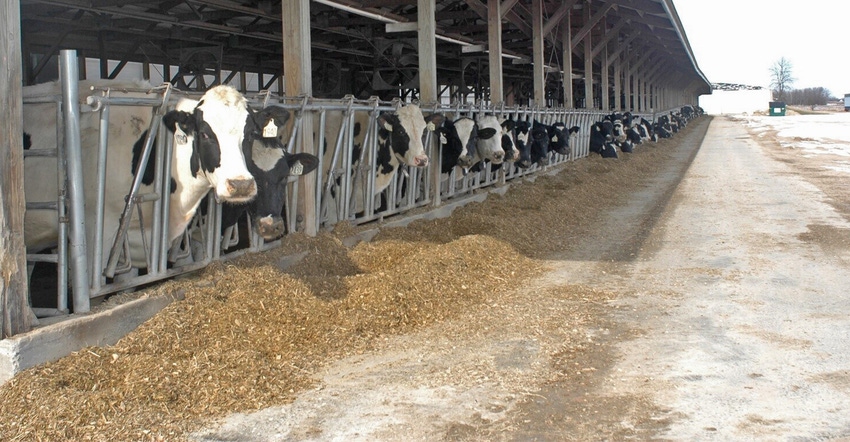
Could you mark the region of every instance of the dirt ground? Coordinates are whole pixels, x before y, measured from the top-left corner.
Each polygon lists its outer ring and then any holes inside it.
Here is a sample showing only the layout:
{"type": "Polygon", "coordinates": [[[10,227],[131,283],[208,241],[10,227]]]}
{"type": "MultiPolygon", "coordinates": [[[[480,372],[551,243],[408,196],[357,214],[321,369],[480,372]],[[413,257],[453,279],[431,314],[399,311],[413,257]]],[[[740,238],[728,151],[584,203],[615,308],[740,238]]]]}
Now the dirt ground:
{"type": "Polygon", "coordinates": [[[340,239],[355,230],[342,228],[314,240],[295,237],[280,251],[213,266],[196,277],[165,284],[155,290],[185,293],[185,300],[172,305],[112,348],[90,348],[55,363],[27,371],[0,389],[0,440],[407,441],[412,440],[835,440],[850,437],[850,299],[846,273],[850,262],[850,197],[847,178],[822,166],[831,160],[780,147],[769,137],[754,138],[734,119],[702,117],[675,137],[613,161],[591,157],[457,211],[451,219],[417,222],[405,228],[385,230],[371,242],[345,248],[340,239]]]}

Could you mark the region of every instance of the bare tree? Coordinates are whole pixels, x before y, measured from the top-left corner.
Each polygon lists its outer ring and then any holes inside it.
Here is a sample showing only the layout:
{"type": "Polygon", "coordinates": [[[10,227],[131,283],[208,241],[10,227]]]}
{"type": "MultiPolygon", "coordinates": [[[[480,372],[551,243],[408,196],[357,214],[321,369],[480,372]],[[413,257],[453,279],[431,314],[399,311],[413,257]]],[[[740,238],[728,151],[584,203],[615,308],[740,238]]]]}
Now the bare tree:
{"type": "Polygon", "coordinates": [[[798,89],[790,90],[786,95],[788,104],[810,106],[813,111],[816,105],[826,105],[832,96],[828,89],[821,87],[815,87],[813,88],[798,89]]]}
{"type": "Polygon", "coordinates": [[[785,101],[786,92],[790,91],[791,86],[795,80],[792,76],[792,65],[790,61],[783,57],[782,57],[770,68],[771,76],[771,85],[772,89],[776,95],[776,99],[780,101],[785,101]]]}

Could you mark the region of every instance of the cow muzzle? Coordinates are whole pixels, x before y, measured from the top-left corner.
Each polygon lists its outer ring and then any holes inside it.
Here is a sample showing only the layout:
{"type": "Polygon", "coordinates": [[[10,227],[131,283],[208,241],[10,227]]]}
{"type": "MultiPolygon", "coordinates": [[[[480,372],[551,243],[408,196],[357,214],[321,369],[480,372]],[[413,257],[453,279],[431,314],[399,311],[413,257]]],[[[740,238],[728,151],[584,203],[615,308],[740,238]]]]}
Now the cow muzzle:
{"type": "Polygon", "coordinates": [[[276,239],[282,236],[285,232],[285,225],[282,218],[278,216],[266,216],[256,220],[256,229],[259,234],[264,240],[268,241],[276,239]]]}
{"type": "Polygon", "coordinates": [[[224,201],[233,202],[245,202],[249,201],[255,197],[257,192],[256,181],[252,178],[234,178],[225,180],[225,194],[221,196],[224,201]]]}
{"type": "Polygon", "coordinates": [[[412,164],[416,167],[427,167],[429,163],[429,157],[425,155],[421,155],[414,158],[414,164],[412,164]]]}

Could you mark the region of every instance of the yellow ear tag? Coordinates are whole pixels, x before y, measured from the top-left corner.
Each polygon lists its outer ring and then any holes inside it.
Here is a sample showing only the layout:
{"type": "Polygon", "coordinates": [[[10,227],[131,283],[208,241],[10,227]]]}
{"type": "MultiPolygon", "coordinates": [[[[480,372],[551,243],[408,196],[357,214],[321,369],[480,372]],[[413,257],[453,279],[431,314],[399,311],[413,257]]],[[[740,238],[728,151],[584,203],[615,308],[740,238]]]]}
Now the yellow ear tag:
{"type": "Polygon", "coordinates": [[[427,129],[432,132],[435,131],[436,127],[434,123],[433,122],[429,122],[427,125],[427,129]]]}
{"type": "Polygon", "coordinates": [[[274,119],[270,119],[268,123],[263,129],[263,137],[266,138],[272,138],[277,136],[277,127],[274,123],[274,119]]]}

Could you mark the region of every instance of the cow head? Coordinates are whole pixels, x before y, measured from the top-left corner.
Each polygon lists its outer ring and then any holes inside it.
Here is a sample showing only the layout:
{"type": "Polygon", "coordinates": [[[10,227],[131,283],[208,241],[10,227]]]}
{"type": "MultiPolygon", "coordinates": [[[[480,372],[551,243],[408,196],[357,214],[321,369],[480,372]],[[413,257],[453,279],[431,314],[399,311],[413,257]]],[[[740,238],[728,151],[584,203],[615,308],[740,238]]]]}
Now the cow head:
{"type": "Polygon", "coordinates": [[[513,119],[503,119],[500,124],[501,128],[500,135],[501,133],[501,144],[502,148],[505,153],[505,157],[504,160],[512,162],[517,160],[519,157],[519,151],[513,134],[516,123],[513,119]]]}
{"type": "Polygon", "coordinates": [[[256,194],[256,183],[246,168],[242,145],[248,125],[249,112],[245,98],[234,88],[221,84],[209,90],[197,101],[186,99],[181,100],[174,109],[163,116],[163,124],[173,132],[175,153],[177,160],[176,181],[186,189],[191,189],[192,199],[198,194],[198,202],[208,188],[214,189],[217,199],[237,203],[249,202],[256,194]],[[187,162],[188,168],[181,167],[187,162]]]}
{"type": "Polygon", "coordinates": [[[550,139],[547,126],[537,121],[534,121],[531,128],[531,145],[530,154],[532,163],[537,163],[542,166],[545,166],[549,164],[548,154],[549,150],[550,139]]]}
{"type": "Polygon", "coordinates": [[[516,140],[516,145],[519,155],[515,163],[521,168],[528,168],[532,165],[531,158],[531,146],[532,142],[531,137],[531,124],[526,121],[519,121],[515,124],[516,140]]]}
{"type": "Polygon", "coordinates": [[[269,106],[258,112],[252,113],[249,125],[253,128],[244,139],[243,147],[248,169],[256,180],[257,196],[247,207],[256,231],[267,241],[275,239],[285,233],[285,225],[282,216],[286,193],[286,187],[289,177],[302,175],[317,169],[319,159],[314,155],[306,153],[288,154],[284,148],[292,129],[286,126],[290,113],[279,106],[269,106]]]}
{"type": "Polygon", "coordinates": [[[502,147],[501,136],[501,126],[497,117],[491,115],[487,115],[478,118],[477,124],[478,126],[478,141],[476,145],[479,156],[482,160],[487,160],[494,164],[501,164],[505,158],[505,152],[502,147]]]}
{"type": "MultiPolygon", "coordinates": [[[[394,113],[383,113],[377,118],[380,125],[379,138],[379,143],[389,147],[393,155],[403,164],[415,167],[426,167],[430,161],[424,147],[423,140],[428,124],[419,107],[414,104],[409,104],[400,108],[394,113]]],[[[429,116],[429,121],[436,119],[438,115],[429,116]]]]}
{"type": "Polygon", "coordinates": [[[564,123],[556,123],[546,128],[549,133],[549,152],[554,151],[561,155],[569,155],[571,151],[570,146],[570,136],[566,126],[564,123]]]}
{"type": "Polygon", "coordinates": [[[477,126],[472,118],[462,117],[454,121],[446,120],[439,130],[442,157],[441,172],[448,173],[456,166],[467,168],[471,167],[475,161],[478,135],[477,126]]]}

